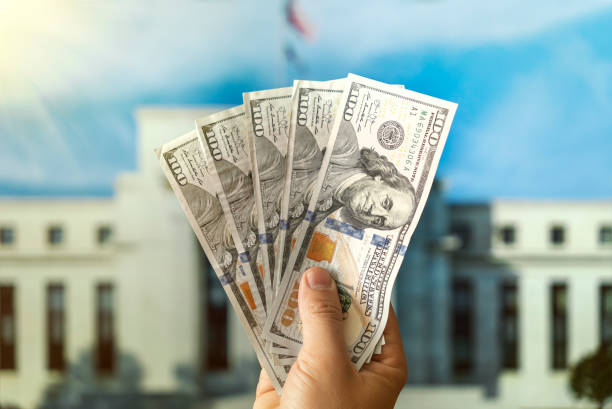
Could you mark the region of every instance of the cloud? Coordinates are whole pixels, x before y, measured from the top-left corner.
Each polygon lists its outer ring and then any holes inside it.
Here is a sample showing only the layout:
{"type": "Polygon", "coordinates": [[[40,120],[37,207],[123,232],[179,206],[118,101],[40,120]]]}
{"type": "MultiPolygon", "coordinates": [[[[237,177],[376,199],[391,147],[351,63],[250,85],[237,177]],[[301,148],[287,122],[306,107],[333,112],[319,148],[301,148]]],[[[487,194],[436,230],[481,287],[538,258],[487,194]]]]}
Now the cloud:
{"type": "Polygon", "coordinates": [[[11,7],[0,22],[13,22],[0,30],[6,40],[0,40],[0,53],[4,54],[3,66],[0,70],[0,84],[11,88],[11,92],[4,94],[0,99],[27,107],[30,101],[25,94],[29,89],[39,95],[58,99],[77,97],[94,100],[131,96],[135,93],[197,82],[209,81],[237,72],[242,72],[247,67],[264,70],[272,77],[277,73],[281,50],[278,41],[282,21],[279,17],[280,1],[266,3],[210,1],[176,3],[159,1],[143,2],[101,2],[69,3],[57,1],[38,1],[33,8],[31,4],[11,7]]]}
{"type": "Polygon", "coordinates": [[[479,200],[494,197],[587,198],[610,198],[612,194],[612,180],[603,176],[610,173],[609,154],[612,150],[609,132],[612,127],[612,119],[609,114],[612,110],[612,65],[609,60],[598,56],[586,42],[577,37],[552,49],[548,63],[514,79],[509,92],[480,113],[478,121],[460,130],[454,129],[441,169],[441,174],[450,181],[449,197],[458,200],[479,200]]]}
{"type": "Polygon", "coordinates": [[[610,0],[574,0],[561,3],[551,0],[534,2],[525,0],[519,1],[512,0],[490,1],[486,0],[456,1],[446,0],[434,1],[412,1],[394,0],[370,2],[351,2],[316,0],[302,3],[310,21],[317,29],[325,47],[355,58],[363,58],[373,54],[381,54],[398,49],[425,49],[429,46],[436,45],[469,47],[487,44],[508,42],[527,37],[559,25],[577,20],[612,7],[610,0]]]}
{"type": "Polygon", "coordinates": [[[111,185],[116,171],[133,167],[135,130],[131,114],[136,106],[145,102],[161,103],[179,100],[193,89],[204,92],[193,100],[198,103],[216,98],[220,91],[202,84],[222,83],[233,77],[248,78],[268,76],[270,85],[280,81],[278,68],[281,57],[278,30],[282,23],[280,0],[263,5],[249,2],[203,1],[178,4],[170,2],[71,2],[41,1],[0,4],[0,131],[3,147],[0,151],[0,184],[14,191],[14,185],[35,191],[49,185],[66,186],[76,189],[104,183],[111,185]]]}
{"type": "MultiPolygon", "coordinates": [[[[0,2],[0,130],[3,145],[0,151],[0,188],[16,183],[35,190],[45,186],[111,186],[116,172],[135,166],[133,108],[143,103],[229,103],[240,99],[240,91],[253,87],[270,88],[289,84],[288,66],[281,51],[286,40],[300,45],[297,51],[314,76],[321,79],[345,75],[347,70],[376,62],[367,73],[376,78],[392,73],[392,81],[428,84],[421,91],[439,96],[482,98],[468,110],[461,103],[453,134],[465,139],[468,149],[450,148],[440,168],[451,178],[453,195],[503,195],[498,181],[510,172],[517,176],[505,184],[512,192],[528,192],[519,180],[537,180],[536,163],[557,169],[568,159],[560,149],[575,150],[594,158],[591,165],[579,160],[573,164],[597,166],[605,172],[600,150],[568,141],[570,137],[588,129],[599,143],[608,120],[611,77],[608,64],[592,52],[590,45],[577,39],[565,47],[558,46],[550,62],[530,69],[533,60],[522,61],[520,75],[496,66],[489,53],[482,53],[478,61],[471,61],[470,48],[500,44],[510,50],[521,49],[543,33],[561,25],[580,26],[574,22],[608,7],[611,3],[597,0],[569,1],[560,6],[550,0],[535,3],[503,1],[391,1],[354,3],[314,0],[300,5],[318,32],[317,42],[303,45],[284,21],[283,1],[261,2],[230,1],[168,2],[67,2],[42,0],[26,7],[19,1],[6,13],[0,2]],[[462,83],[463,70],[487,77],[462,83]],[[560,139],[557,148],[536,140],[540,132],[548,141],[560,139]],[[549,126],[544,127],[532,117],[535,110],[549,126]],[[490,178],[473,180],[488,172],[489,166],[495,169],[490,178]],[[451,64],[439,63],[450,54],[451,64]],[[486,88],[501,84],[493,93],[486,88]],[[432,71],[437,63],[439,71],[427,77],[432,71]],[[548,71],[561,72],[557,78],[548,71]],[[507,81],[514,81],[508,92],[507,81]]],[[[582,177],[586,171],[579,169],[565,178],[582,177]]]]}

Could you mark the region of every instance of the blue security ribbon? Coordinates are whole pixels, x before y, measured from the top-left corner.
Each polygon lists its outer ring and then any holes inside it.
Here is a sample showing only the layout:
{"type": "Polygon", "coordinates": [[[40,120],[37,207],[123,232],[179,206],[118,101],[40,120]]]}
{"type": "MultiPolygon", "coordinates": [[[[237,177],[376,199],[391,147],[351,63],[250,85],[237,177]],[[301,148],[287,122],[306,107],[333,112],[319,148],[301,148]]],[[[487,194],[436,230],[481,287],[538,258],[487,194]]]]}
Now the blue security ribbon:
{"type": "Polygon", "coordinates": [[[378,246],[388,247],[390,243],[390,241],[385,237],[375,234],[374,233],[371,242],[373,245],[378,246]]]}
{"type": "Polygon", "coordinates": [[[264,244],[269,244],[273,242],[272,235],[273,234],[267,233],[263,234],[259,234],[259,241],[264,244]]]}
{"type": "Polygon", "coordinates": [[[230,273],[224,273],[219,279],[222,284],[222,285],[226,285],[234,281],[234,280],[230,273]]]}
{"type": "Polygon", "coordinates": [[[344,234],[359,240],[363,240],[364,230],[355,228],[347,223],[340,221],[330,217],[328,217],[325,222],[325,226],[336,231],[338,231],[344,234]]]}

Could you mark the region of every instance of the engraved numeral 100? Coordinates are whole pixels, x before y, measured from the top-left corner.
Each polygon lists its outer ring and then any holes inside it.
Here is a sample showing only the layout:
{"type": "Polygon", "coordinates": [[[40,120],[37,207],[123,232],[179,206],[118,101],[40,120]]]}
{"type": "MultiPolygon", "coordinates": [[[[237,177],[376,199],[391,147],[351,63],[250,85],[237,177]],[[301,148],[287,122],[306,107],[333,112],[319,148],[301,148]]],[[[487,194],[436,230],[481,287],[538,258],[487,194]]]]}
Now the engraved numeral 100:
{"type": "Polygon", "coordinates": [[[307,121],[307,116],[309,100],[309,94],[307,93],[303,95],[300,93],[299,99],[298,110],[297,123],[301,126],[305,126],[307,121]]]}
{"type": "Polygon", "coordinates": [[[171,157],[166,160],[175,176],[176,180],[179,185],[183,186],[187,184],[187,178],[184,174],[180,165],[177,160],[174,156],[171,157]]]}
{"type": "Polygon", "coordinates": [[[296,313],[295,310],[298,306],[299,278],[295,283],[295,284],[289,297],[289,300],[287,304],[288,308],[283,312],[281,320],[282,325],[286,327],[290,326],[294,322],[296,313]]]}

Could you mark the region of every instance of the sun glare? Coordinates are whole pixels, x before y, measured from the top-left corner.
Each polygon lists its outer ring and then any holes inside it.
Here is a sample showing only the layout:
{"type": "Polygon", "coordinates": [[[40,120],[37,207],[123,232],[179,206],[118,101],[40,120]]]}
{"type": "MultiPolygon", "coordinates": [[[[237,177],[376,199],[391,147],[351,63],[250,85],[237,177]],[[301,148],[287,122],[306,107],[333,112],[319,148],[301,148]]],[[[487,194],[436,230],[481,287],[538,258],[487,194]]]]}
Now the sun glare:
{"type": "Polygon", "coordinates": [[[75,43],[83,41],[82,31],[83,25],[74,13],[70,3],[61,1],[21,1],[17,0],[7,1],[0,0],[0,100],[15,98],[20,99],[31,92],[31,88],[38,88],[52,85],[70,60],[69,56],[64,56],[75,43]]]}

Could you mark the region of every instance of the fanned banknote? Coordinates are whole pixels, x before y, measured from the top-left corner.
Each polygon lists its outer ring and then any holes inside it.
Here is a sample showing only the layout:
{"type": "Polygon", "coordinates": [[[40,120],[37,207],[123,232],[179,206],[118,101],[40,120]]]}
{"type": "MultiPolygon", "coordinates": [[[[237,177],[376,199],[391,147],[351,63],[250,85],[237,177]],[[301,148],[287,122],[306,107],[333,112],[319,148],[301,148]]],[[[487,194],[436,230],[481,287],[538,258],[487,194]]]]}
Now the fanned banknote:
{"type": "Polygon", "coordinates": [[[247,277],[252,276],[256,284],[256,288],[253,292],[254,297],[263,304],[266,310],[266,296],[262,255],[259,250],[260,243],[257,232],[257,218],[247,142],[245,114],[241,105],[200,119],[196,119],[196,128],[202,148],[209,160],[211,177],[220,187],[218,195],[225,217],[226,222],[223,227],[227,235],[232,237],[235,245],[234,251],[237,255],[237,263],[240,273],[247,277]]]}
{"type": "Polygon", "coordinates": [[[328,269],[337,282],[344,318],[345,339],[351,359],[358,368],[370,357],[381,337],[387,319],[392,286],[410,238],[423,210],[456,109],[456,104],[353,75],[348,75],[324,157],[316,157],[311,168],[317,173],[316,180],[304,186],[304,196],[309,198],[306,214],[300,226],[277,297],[268,312],[268,319],[264,330],[269,339],[286,346],[299,347],[302,341],[300,323],[296,300],[301,273],[315,264],[328,269]]]}
{"type": "Polygon", "coordinates": [[[277,276],[278,288],[296,236],[296,230],[304,216],[308,205],[308,198],[305,193],[309,186],[315,181],[322,161],[324,150],[327,145],[338,105],[344,87],[345,79],[328,81],[294,81],[294,89],[291,110],[291,123],[285,179],[280,214],[280,228],[278,240],[279,253],[276,272],[277,276]]]}
{"type": "Polygon", "coordinates": [[[163,171],[178,200],[208,259],[254,348],[260,363],[267,371],[276,389],[280,391],[289,368],[278,366],[278,361],[265,352],[267,342],[262,336],[262,330],[266,315],[262,304],[256,303],[253,293],[256,286],[252,277],[242,274],[237,267],[237,255],[231,234],[228,235],[227,226],[221,204],[218,198],[218,185],[211,173],[212,168],[206,155],[202,150],[195,131],[190,132],[167,143],[156,151],[163,171]]]}
{"type": "MultiPolygon", "coordinates": [[[[290,122],[292,87],[244,93],[243,96],[247,126],[247,134],[249,147],[257,217],[260,246],[265,274],[265,283],[268,290],[267,294],[272,299],[272,292],[278,287],[279,281],[275,279],[276,267],[279,245],[277,241],[280,221],[280,204],[283,191],[286,168],[286,159],[288,143],[290,122]]],[[[279,259],[282,260],[282,252],[279,259]]]]}
{"type": "Polygon", "coordinates": [[[196,120],[196,131],[177,138],[156,151],[165,174],[262,363],[278,393],[301,347],[301,327],[297,302],[301,273],[317,264],[329,270],[336,281],[343,315],[345,338],[352,362],[359,368],[382,350],[386,340],[382,335],[388,316],[392,287],[408,243],[423,210],[456,109],[455,104],[350,74],[346,79],[321,82],[296,80],[293,87],[244,93],[244,105],[196,120]]]}

